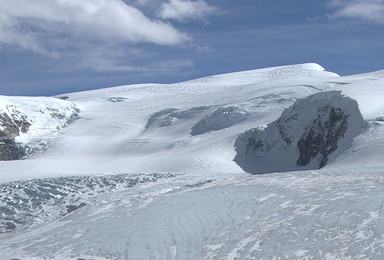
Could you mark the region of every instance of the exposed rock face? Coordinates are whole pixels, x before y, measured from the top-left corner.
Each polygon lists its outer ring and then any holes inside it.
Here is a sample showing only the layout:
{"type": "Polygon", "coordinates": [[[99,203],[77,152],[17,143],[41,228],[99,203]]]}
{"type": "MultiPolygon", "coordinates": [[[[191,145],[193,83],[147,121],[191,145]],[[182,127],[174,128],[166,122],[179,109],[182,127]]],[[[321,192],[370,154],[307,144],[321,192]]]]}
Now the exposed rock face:
{"type": "Polygon", "coordinates": [[[12,114],[12,119],[8,114],[4,112],[4,113],[0,114],[0,125],[2,129],[0,132],[0,160],[13,160],[18,159],[25,155],[24,150],[21,145],[15,142],[15,138],[21,134],[19,133],[27,133],[31,124],[26,118],[26,117],[19,114],[18,113],[12,114]]]}
{"type": "Polygon", "coordinates": [[[338,148],[338,141],[343,138],[348,126],[347,122],[349,115],[346,115],[340,108],[334,109],[336,108],[328,106],[323,108],[322,114],[325,115],[325,118],[319,117],[314,120],[313,125],[303,134],[298,143],[298,148],[300,152],[300,155],[297,161],[297,165],[302,166],[309,164],[311,160],[320,154],[321,156],[321,160],[319,166],[321,168],[327,164],[328,156],[338,148]]]}
{"type": "Polygon", "coordinates": [[[249,113],[239,108],[234,106],[213,108],[215,107],[202,106],[200,107],[195,107],[185,110],[181,110],[174,108],[168,108],[157,112],[151,115],[146,126],[146,130],[153,128],[168,127],[179,124],[191,122],[195,121],[196,123],[191,127],[190,134],[193,136],[201,135],[212,131],[216,131],[230,127],[247,119],[249,113]]]}
{"type": "Polygon", "coordinates": [[[206,116],[191,128],[191,135],[200,135],[212,131],[216,131],[230,127],[247,119],[248,113],[245,111],[233,106],[228,107],[223,107],[216,109],[211,113],[206,116]]]}
{"type": "Polygon", "coordinates": [[[193,118],[210,109],[210,107],[206,107],[202,106],[203,107],[194,107],[190,109],[186,110],[181,110],[174,108],[168,108],[157,112],[151,115],[151,116],[148,120],[146,127],[146,129],[148,129],[152,127],[166,127],[171,126],[175,124],[180,120],[192,119],[193,118]]]}
{"type": "Polygon", "coordinates": [[[46,135],[63,127],[77,118],[79,110],[76,106],[69,102],[47,98],[26,98],[10,97],[0,96],[0,161],[9,160],[15,160],[26,156],[27,151],[33,151],[35,147],[29,147],[31,141],[37,141],[33,139],[43,138],[46,135]]]}
{"type": "Polygon", "coordinates": [[[4,161],[13,160],[19,159],[25,155],[24,149],[14,141],[14,140],[1,137],[0,138],[0,160],[4,161]]]}
{"type": "Polygon", "coordinates": [[[358,107],[357,102],[347,97],[343,97],[340,92],[333,91],[319,93],[298,101],[284,111],[278,120],[271,123],[264,129],[252,129],[240,135],[237,139],[235,145],[237,153],[235,160],[245,171],[253,173],[263,173],[279,171],[289,171],[309,169],[318,169],[323,167],[347,149],[353,138],[359,134],[364,122],[358,107]]]}

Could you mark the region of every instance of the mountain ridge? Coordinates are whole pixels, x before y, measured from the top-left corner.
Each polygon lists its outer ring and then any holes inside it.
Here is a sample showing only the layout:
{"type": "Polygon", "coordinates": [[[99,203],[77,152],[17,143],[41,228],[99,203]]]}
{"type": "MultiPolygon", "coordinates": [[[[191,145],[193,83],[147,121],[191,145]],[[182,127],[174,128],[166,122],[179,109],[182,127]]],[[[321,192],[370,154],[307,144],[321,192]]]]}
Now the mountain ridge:
{"type": "MultiPolygon", "coordinates": [[[[234,144],[237,136],[250,129],[265,126],[277,119],[283,111],[299,99],[321,92],[332,91],[341,91],[342,95],[356,100],[364,120],[372,121],[384,115],[384,106],[379,97],[384,93],[380,87],[382,79],[377,73],[343,77],[331,72],[327,72],[320,65],[313,63],[302,64],[223,74],[172,84],[145,84],[121,86],[90,91],[58,95],[55,99],[44,98],[67,104],[72,104],[82,111],[79,119],[59,131],[55,130],[52,138],[48,140],[44,137],[37,142],[48,143],[49,150],[31,155],[28,159],[0,164],[1,175],[0,182],[23,179],[25,175],[21,169],[28,167],[32,176],[50,177],[52,168],[58,169],[57,175],[62,176],[103,172],[125,172],[128,168],[133,172],[151,171],[156,172],[197,172],[201,171],[216,172],[244,172],[233,160],[236,155],[234,144]],[[151,127],[151,131],[145,131],[152,115],[174,108],[176,114],[164,114],[162,127],[151,127]],[[229,110],[234,111],[243,111],[238,116],[225,117],[229,110]],[[206,109],[192,111],[200,106],[206,109]],[[202,124],[198,132],[196,124],[202,124]],[[41,163],[50,167],[40,167],[41,163]]],[[[19,137],[23,144],[34,145],[19,137]]]]}

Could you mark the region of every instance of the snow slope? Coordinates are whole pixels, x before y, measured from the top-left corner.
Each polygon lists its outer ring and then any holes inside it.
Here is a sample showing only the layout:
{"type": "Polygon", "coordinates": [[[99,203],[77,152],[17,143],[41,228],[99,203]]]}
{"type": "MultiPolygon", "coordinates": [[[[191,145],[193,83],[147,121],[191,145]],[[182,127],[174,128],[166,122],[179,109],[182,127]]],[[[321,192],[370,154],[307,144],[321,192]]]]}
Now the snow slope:
{"type": "MultiPolygon", "coordinates": [[[[0,179],[1,185],[0,216],[12,232],[1,234],[0,252],[5,258],[36,259],[287,259],[381,259],[384,252],[384,237],[382,204],[384,197],[382,190],[384,161],[384,71],[343,77],[325,70],[318,64],[301,64],[218,75],[174,84],[153,84],[131,85],[62,95],[70,102],[81,108],[80,118],[68,126],[57,131],[47,150],[24,160],[0,162],[0,179]],[[316,104],[329,104],[348,112],[346,118],[358,119],[353,122],[346,120],[349,129],[341,140],[340,149],[330,156],[323,169],[298,172],[280,172],[262,175],[248,175],[234,160],[236,155],[235,142],[239,135],[254,128],[266,129],[281,117],[297,114],[304,116],[291,129],[291,138],[299,142],[304,133],[302,129],[319,108],[316,104]],[[16,196],[22,197],[28,205],[39,198],[31,213],[12,199],[16,196]],[[127,185],[122,180],[147,178],[148,181],[127,185]],[[15,187],[32,189],[30,198],[15,187]],[[105,180],[107,192],[99,193],[105,180]],[[26,215],[32,216],[27,222],[21,223],[26,215]],[[66,182],[61,188],[56,183],[66,182]],[[153,173],[159,174],[153,182],[153,173]],[[295,103],[299,110],[291,109],[295,103]],[[45,209],[47,216],[40,215],[45,209]]],[[[271,165],[264,172],[286,171],[271,165]]],[[[282,155],[274,152],[269,154],[271,161],[282,155]]],[[[319,166],[323,158],[314,158],[313,165],[319,166]]],[[[296,148],[292,147],[289,154],[298,156],[296,148]]],[[[329,117],[320,115],[321,122],[328,122],[329,117]]]]}
{"type": "Polygon", "coordinates": [[[0,251],[5,259],[107,259],[282,259],[381,259],[384,253],[383,214],[382,210],[384,175],[380,173],[363,171],[354,173],[342,172],[322,171],[316,172],[273,174],[250,176],[207,175],[201,174],[197,175],[187,174],[168,179],[160,179],[156,182],[137,185],[126,190],[122,190],[87,199],[82,199],[88,204],[59,220],[28,231],[0,235],[0,251]]]}
{"type": "Polygon", "coordinates": [[[235,153],[233,146],[236,137],[241,133],[252,128],[268,124],[279,117],[282,111],[298,99],[332,87],[332,83],[340,79],[336,74],[324,71],[322,67],[316,64],[303,64],[219,75],[186,82],[167,85],[132,85],[77,93],[65,94],[69,101],[81,107],[80,119],[59,132],[59,136],[49,150],[44,153],[23,161],[13,161],[0,164],[0,182],[26,179],[30,176],[45,177],[100,173],[153,172],[243,172],[233,160],[235,153]],[[231,122],[226,121],[222,113],[231,109],[231,122]],[[29,172],[21,170],[28,168],[29,172]]]}
{"type": "MultiPolygon", "coordinates": [[[[238,135],[250,129],[265,126],[279,118],[282,112],[297,100],[319,92],[330,91],[341,91],[342,95],[356,100],[363,118],[373,124],[382,124],[377,120],[384,116],[383,93],[383,72],[345,77],[326,71],[318,64],[303,64],[279,67],[218,75],[185,82],[167,85],[150,84],[144,85],[131,85],[64,95],[68,100],[81,108],[81,118],[61,131],[48,151],[25,160],[0,163],[0,182],[26,179],[30,176],[45,177],[100,173],[153,172],[244,172],[233,160],[236,154],[233,146],[238,135]],[[28,168],[28,173],[22,170],[28,168]]],[[[363,157],[354,152],[353,164],[364,163],[363,157]]],[[[350,163],[343,160],[336,160],[341,167],[350,163]]],[[[381,158],[368,164],[383,165],[381,158]]],[[[377,145],[370,153],[378,154],[376,150],[381,148],[377,145]]],[[[375,126],[370,126],[364,131],[371,131],[375,126]]],[[[360,145],[353,142],[354,147],[360,145]]]]}

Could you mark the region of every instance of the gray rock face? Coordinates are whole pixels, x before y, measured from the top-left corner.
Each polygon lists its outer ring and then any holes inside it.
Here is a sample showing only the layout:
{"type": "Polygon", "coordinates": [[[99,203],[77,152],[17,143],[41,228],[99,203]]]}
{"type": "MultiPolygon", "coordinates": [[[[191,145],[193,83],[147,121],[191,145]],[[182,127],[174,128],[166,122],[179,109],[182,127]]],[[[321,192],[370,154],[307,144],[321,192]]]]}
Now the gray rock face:
{"type": "Polygon", "coordinates": [[[25,155],[25,153],[23,147],[17,144],[14,140],[5,138],[0,138],[0,160],[3,161],[14,160],[19,159],[25,155]]]}
{"type": "Polygon", "coordinates": [[[191,128],[191,135],[195,136],[203,134],[212,131],[216,131],[230,127],[247,119],[248,113],[245,111],[233,106],[228,107],[223,107],[216,109],[211,113],[206,116],[191,128]]]}
{"type": "Polygon", "coordinates": [[[340,92],[335,91],[319,93],[298,101],[284,111],[279,119],[271,123],[264,129],[252,129],[240,135],[236,140],[235,147],[237,154],[234,160],[247,172],[255,173],[280,172],[287,171],[317,169],[324,167],[329,161],[333,160],[344,151],[348,148],[353,138],[359,134],[364,123],[356,101],[347,97],[343,97],[340,92]]]}
{"type": "Polygon", "coordinates": [[[38,150],[33,144],[18,140],[18,137],[24,134],[28,134],[32,131],[35,131],[31,134],[35,137],[36,133],[42,136],[50,130],[55,131],[65,126],[78,118],[78,114],[80,111],[76,106],[70,103],[64,105],[59,103],[53,102],[47,105],[45,99],[37,106],[38,100],[31,100],[30,106],[27,101],[24,100],[21,104],[7,104],[0,108],[0,161],[21,159],[31,152],[38,150]]]}
{"type": "Polygon", "coordinates": [[[187,122],[195,121],[196,122],[190,129],[190,134],[193,136],[201,135],[212,131],[216,131],[227,128],[242,122],[248,118],[248,113],[240,108],[232,106],[215,108],[206,106],[199,107],[195,107],[185,110],[181,110],[174,108],[168,108],[157,112],[151,115],[146,126],[146,130],[153,128],[169,127],[175,125],[187,122]]]}
{"type": "Polygon", "coordinates": [[[166,127],[174,125],[174,124],[180,120],[192,119],[193,118],[206,111],[210,109],[211,108],[207,107],[201,106],[203,107],[194,107],[190,109],[186,110],[181,110],[174,108],[168,108],[157,112],[151,115],[151,116],[148,120],[146,127],[146,129],[148,129],[152,127],[166,127]]]}
{"type": "Polygon", "coordinates": [[[4,136],[9,139],[13,139],[21,133],[26,133],[31,125],[31,124],[24,116],[20,116],[18,119],[16,116],[11,118],[8,114],[5,113],[1,113],[3,114],[0,114],[0,126],[2,126],[3,130],[2,132],[0,129],[0,136],[4,136]]]}
{"type": "Polygon", "coordinates": [[[24,148],[19,144],[15,143],[15,137],[22,133],[26,133],[31,125],[31,123],[23,116],[11,118],[8,114],[4,113],[0,115],[0,125],[3,130],[0,130],[0,160],[3,161],[19,159],[25,155],[24,148]]]}
{"type": "Polygon", "coordinates": [[[328,160],[328,156],[338,148],[338,141],[343,138],[348,126],[347,122],[349,115],[346,115],[341,109],[328,106],[323,108],[322,114],[325,116],[320,118],[320,116],[313,121],[313,125],[307,129],[300,139],[297,145],[300,152],[300,155],[297,161],[297,165],[302,166],[309,164],[312,159],[319,155],[322,157],[319,165],[319,169],[325,166],[328,160]]]}

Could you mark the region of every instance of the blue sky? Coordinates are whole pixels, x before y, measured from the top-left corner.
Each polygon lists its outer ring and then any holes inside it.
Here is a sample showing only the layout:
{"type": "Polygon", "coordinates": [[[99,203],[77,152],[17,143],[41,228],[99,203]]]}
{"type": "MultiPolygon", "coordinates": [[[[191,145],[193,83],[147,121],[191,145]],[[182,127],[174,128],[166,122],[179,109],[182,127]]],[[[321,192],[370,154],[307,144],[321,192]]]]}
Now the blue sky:
{"type": "Polygon", "coordinates": [[[172,0],[0,0],[0,95],[49,95],[135,83],[171,83],[214,74],[276,66],[312,62],[319,63],[328,70],[343,75],[361,73],[384,69],[384,0],[172,0]]]}

